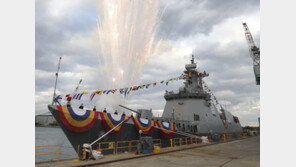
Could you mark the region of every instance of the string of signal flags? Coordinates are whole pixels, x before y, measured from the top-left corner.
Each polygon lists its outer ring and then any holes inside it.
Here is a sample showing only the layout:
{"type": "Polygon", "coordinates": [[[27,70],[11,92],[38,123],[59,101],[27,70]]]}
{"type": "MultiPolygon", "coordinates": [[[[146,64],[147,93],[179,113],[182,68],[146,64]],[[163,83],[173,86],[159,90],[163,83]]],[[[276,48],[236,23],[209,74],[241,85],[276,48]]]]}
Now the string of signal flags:
{"type": "Polygon", "coordinates": [[[103,95],[103,94],[107,95],[110,93],[114,94],[114,93],[118,92],[123,95],[125,96],[129,94],[132,91],[137,91],[141,89],[147,89],[151,87],[154,87],[160,84],[164,84],[164,82],[167,86],[169,83],[170,82],[179,80],[184,79],[189,76],[193,73],[189,73],[189,75],[183,74],[181,76],[172,78],[167,80],[163,80],[163,81],[146,84],[135,86],[117,89],[95,90],[97,91],[84,91],[80,93],[68,94],[64,95],[66,96],[58,95],[56,98],[57,100],[65,98],[67,101],[76,100],[81,100],[84,95],[90,94],[89,98],[91,102],[93,100],[95,96],[99,95],[103,95]]]}
{"type": "MultiPolygon", "coordinates": [[[[167,80],[163,80],[163,81],[146,84],[135,86],[117,89],[98,90],[94,91],[84,91],[80,93],[68,94],[64,95],[66,96],[60,95],[59,94],[56,98],[56,100],[66,99],[67,101],[76,100],[81,100],[82,96],[89,94],[90,101],[92,101],[93,100],[95,96],[99,95],[103,95],[103,94],[107,95],[110,93],[114,94],[114,93],[118,92],[123,95],[125,96],[129,94],[132,91],[137,91],[141,89],[148,89],[148,88],[153,86],[154,87],[160,84],[164,84],[164,82],[167,86],[169,83],[170,82],[175,81],[187,78],[188,76],[191,77],[193,73],[194,72],[189,72],[187,76],[187,74],[182,74],[181,76],[172,78],[167,80]]],[[[218,104],[220,104],[219,103],[215,96],[208,87],[204,81],[202,81],[204,89],[213,96],[215,103],[218,104]]],[[[204,75],[201,73],[197,73],[198,77],[200,75],[204,75]]],[[[81,84],[81,79],[80,82],[81,84]]]]}
{"type": "Polygon", "coordinates": [[[217,99],[213,93],[209,88],[205,82],[203,81],[202,81],[204,89],[209,93],[210,93],[213,98],[212,100],[217,103],[216,104],[216,105],[220,104],[217,99]]]}

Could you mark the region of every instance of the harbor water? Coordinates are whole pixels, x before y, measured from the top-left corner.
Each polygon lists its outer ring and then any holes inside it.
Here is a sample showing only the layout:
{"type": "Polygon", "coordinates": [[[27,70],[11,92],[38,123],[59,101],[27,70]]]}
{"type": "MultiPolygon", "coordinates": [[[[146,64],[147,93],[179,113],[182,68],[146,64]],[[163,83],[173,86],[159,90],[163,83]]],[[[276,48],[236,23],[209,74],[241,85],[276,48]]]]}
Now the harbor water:
{"type": "MultiPolygon", "coordinates": [[[[77,157],[77,155],[75,151],[66,137],[63,132],[59,127],[35,127],[35,146],[44,145],[61,145],[61,149],[60,160],[68,159],[72,159],[77,157]]],[[[52,153],[57,152],[59,151],[59,147],[35,147],[35,154],[52,153]]],[[[59,159],[57,154],[53,154],[51,155],[45,155],[35,156],[35,162],[39,162],[52,161],[59,159]]]]}

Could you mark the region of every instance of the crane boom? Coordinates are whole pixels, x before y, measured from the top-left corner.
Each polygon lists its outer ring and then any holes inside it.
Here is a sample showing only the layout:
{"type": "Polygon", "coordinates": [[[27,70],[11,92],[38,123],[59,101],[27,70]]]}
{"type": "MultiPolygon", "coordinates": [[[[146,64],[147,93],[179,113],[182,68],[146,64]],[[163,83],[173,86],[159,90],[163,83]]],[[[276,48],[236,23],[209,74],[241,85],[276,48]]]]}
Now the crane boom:
{"type": "Polygon", "coordinates": [[[246,23],[243,23],[244,31],[245,31],[245,35],[249,48],[250,57],[251,57],[253,62],[253,66],[256,82],[257,85],[260,85],[260,50],[255,44],[253,38],[249,29],[246,23]]]}

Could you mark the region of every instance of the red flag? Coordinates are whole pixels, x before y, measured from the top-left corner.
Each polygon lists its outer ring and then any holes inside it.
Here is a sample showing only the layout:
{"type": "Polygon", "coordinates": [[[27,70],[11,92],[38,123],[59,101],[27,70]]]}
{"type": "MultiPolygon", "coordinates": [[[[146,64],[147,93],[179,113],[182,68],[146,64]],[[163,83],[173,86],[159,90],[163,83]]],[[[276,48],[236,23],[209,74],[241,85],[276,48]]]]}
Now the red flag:
{"type": "Polygon", "coordinates": [[[71,101],[72,100],[72,96],[71,98],[70,94],[68,94],[64,97],[67,97],[67,101],[71,101]]]}
{"type": "Polygon", "coordinates": [[[138,89],[136,88],[139,86],[134,86],[132,90],[134,91],[138,89]]]}
{"type": "Polygon", "coordinates": [[[67,100],[67,101],[71,101],[72,99],[72,97],[68,97],[67,100]]]}
{"type": "Polygon", "coordinates": [[[113,94],[118,90],[116,89],[115,89],[111,91],[113,94]]]}
{"type": "Polygon", "coordinates": [[[77,98],[81,95],[79,94],[78,93],[75,99],[79,99],[77,98]]]}
{"type": "Polygon", "coordinates": [[[91,101],[92,101],[97,92],[93,92],[91,95],[91,101]]]}

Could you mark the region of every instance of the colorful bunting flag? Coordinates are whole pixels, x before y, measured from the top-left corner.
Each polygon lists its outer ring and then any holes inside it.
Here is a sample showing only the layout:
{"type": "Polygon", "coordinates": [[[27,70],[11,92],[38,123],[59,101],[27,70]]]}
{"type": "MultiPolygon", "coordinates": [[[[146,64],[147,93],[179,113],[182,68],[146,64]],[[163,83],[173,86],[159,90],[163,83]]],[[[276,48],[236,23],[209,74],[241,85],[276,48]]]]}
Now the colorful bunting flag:
{"type": "Polygon", "coordinates": [[[77,100],[81,100],[82,95],[84,94],[82,93],[81,93],[77,95],[75,99],[77,100]]]}
{"type": "MultiPolygon", "coordinates": [[[[96,94],[99,94],[97,95],[106,94],[106,95],[109,94],[111,91],[113,94],[118,90],[116,89],[111,89],[109,90],[102,90],[93,92],[89,91],[85,91],[81,93],[76,93],[72,98],[70,94],[68,94],[66,95],[67,101],[71,101],[72,99],[81,100],[81,99],[84,94],[88,94],[91,93],[90,98],[91,102],[96,94]]],[[[127,88],[123,88],[119,89],[120,94],[123,94],[123,92],[125,96],[131,92],[129,91],[135,91],[139,89],[150,88],[148,87],[152,85],[155,86],[157,85],[157,82],[153,82],[155,83],[152,83],[136,86],[131,87],[127,88]]],[[[182,79],[183,76],[183,80],[186,75],[184,75],[182,74],[182,75],[178,77],[172,78],[166,81],[167,80],[164,80],[160,82],[162,85],[165,81],[167,86],[170,81],[172,81],[182,79]]],[[[56,97],[59,99],[62,97],[60,96],[56,97]]],[[[190,75],[193,73],[191,72],[188,74],[190,75]]],[[[206,89],[207,89],[206,85],[205,88],[206,89]]]]}
{"type": "Polygon", "coordinates": [[[117,90],[118,89],[113,89],[111,92],[114,94],[117,90]]]}
{"type": "Polygon", "coordinates": [[[127,93],[128,95],[132,89],[132,88],[131,86],[127,93]]]}
{"type": "Polygon", "coordinates": [[[92,92],[91,91],[84,91],[83,94],[87,94],[92,92]]]}
{"type": "Polygon", "coordinates": [[[78,94],[74,94],[73,99],[75,99],[77,95],[78,94]]]}
{"type": "Polygon", "coordinates": [[[92,101],[97,92],[93,92],[90,97],[91,101],[92,101]]]}
{"type": "Polygon", "coordinates": [[[191,74],[194,72],[190,71],[192,72],[189,72],[189,77],[191,77],[191,74]]]}
{"type": "Polygon", "coordinates": [[[71,101],[72,100],[72,96],[71,98],[70,94],[68,94],[65,96],[67,99],[67,101],[71,101]]]}
{"type": "Polygon", "coordinates": [[[56,100],[62,99],[61,95],[58,95],[56,98],[56,100]]]}
{"type": "Polygon", "coordinates": [[[125,92],[124,90],[125,95],[125,97],[128,90],[128,88],[125,88],[125,92]]]}
{"type": "Polygon", "coordinates": [[[147,88],[152,84],[147,84],[146,87],[147,88]]]}
{"type": "Polygon", "coordinates": [[[124,88],[120,89],[120,93],[121,95],[124,91],[124,88]]]}

